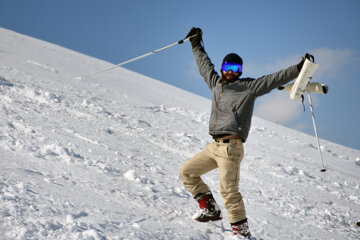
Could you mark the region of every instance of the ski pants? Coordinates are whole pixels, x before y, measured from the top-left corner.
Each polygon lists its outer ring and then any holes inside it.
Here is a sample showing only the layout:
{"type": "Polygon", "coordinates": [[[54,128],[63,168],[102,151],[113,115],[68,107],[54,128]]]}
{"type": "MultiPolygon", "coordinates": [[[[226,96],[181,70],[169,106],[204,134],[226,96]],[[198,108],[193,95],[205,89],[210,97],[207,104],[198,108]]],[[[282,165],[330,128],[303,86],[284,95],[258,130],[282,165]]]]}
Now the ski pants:
{"type": "Polygon", "coordinates": [[[239,139],[230,139],[230,143],[214,142],[207,145],[206,149],[195,155],[184,164],[180,171],[180,176],[183,183],[187,190],[194,196],[200,193],[204,193],[209,191],[209,187],[203,182],[200,176],[219,167],[219,175],[220,193],[224,199],[224,204],[228,211],[229,222],[234,223],[246,219],[246,214],[243,199],[238,189],[239,185],[240,164],[243,159],[244,155],[243,142],[239,139]]]}

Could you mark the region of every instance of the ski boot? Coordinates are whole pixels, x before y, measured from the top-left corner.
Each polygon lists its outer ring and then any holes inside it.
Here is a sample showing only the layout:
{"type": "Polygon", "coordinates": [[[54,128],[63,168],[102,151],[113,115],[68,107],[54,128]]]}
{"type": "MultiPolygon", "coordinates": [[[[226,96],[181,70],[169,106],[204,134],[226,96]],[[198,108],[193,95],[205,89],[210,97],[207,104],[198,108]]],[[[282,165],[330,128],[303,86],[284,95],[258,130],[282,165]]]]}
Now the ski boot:
{"type": "Polygon", "coordinates": [[[240,221],[236,223],[231,224],[232,230],[233,230],[233,234],[239,239],[251,239],[251,236],[250,231],[248,225],[247,219],[240,221]]]}
{"type": "Polygon", "coordinates": [[[200,208],[200,209],[193,217],[193,219],[200,222],[204,222],[221,220],[222,216],[221,211],[214,198],[210,191],[205,193],[201,193],[195,196],[194,198],[198,201],[200,208]]]}

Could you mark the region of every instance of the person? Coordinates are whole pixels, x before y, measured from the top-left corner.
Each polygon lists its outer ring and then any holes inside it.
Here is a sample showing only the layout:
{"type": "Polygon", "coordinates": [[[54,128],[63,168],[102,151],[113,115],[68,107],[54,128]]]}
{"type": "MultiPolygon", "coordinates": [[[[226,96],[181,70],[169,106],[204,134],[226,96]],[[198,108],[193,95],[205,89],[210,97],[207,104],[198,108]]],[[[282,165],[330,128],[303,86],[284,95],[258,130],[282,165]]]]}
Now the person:
{"type": "Polygon", "coordinates": [[[220,193],[224,201],[224,205],[228,211],[228,219],[233,231],[233,234],[243,238],[251,238],[243,198],[239,191],[240,166],[244,156],[244,150],[243,145],[246,141],[249,133],[254,106],[256,98],[268,93],[272,90],[291,81],[297,77],[303,65],[306,54],[298,64],[272,74],[255,79],[251,78],[240,78],[243,71],[243,59],[235,53],[229,53],[223,58],[221,69],[221,77],[216,71],[202,44],[202,29],[193,27],[188,34],[192,48],[200,73],[213,93],[211,112],[209,124],[209,133],[215,141],[206,146],[206,149],[195,155],[184,164],[180,171],[180,177],[185,187],[192,195],[199,204],[200,210],[192,217],[199,222],[217,221],[222,219],[221,211],[214,198],[208,186],[202,180],[200,176],[219,167],[219,177],[220,193]]]}

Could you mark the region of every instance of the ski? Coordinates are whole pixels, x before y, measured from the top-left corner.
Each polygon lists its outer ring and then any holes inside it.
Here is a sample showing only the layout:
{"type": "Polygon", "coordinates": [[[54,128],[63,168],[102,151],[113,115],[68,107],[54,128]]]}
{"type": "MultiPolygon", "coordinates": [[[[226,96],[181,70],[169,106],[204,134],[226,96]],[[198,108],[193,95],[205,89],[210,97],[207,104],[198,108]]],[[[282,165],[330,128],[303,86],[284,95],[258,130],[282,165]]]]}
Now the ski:
{"type": "Polygon", "coordinates": [[[302,96],[306,89],[309,81],[312,77],[314,73],[320,65],[314,63],[307,59],[306,58],[303,66],[292,88],[290,92],[290,97],[292,100],[296,100],[300,98],[302,96]]]}

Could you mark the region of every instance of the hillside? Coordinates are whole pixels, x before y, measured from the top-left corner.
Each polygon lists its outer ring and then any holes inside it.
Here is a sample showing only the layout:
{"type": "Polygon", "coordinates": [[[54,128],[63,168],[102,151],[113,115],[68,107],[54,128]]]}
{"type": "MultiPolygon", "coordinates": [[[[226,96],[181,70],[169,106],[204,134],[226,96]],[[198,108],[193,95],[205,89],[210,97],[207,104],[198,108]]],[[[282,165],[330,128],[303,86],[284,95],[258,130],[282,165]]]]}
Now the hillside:
{"type": "MultiPolygon", "coordinates": [[[[227,216],[219,193],[217,170],[207,174],[204,179],[211,188],[225,216],[222,223],[203,224],[192,221],[191,216],[197,209],[196,203],[183,187],[178,175],[179,169],[187,159],[205,147],[212,139],[207,135],[210,104],[209,100],[123,68],[119,68],[90,78],[75,78],[112,65],[111,64],[61,47],[0,28],[0,196],[0,239],[232,239],[227,216]]],[[[245,157],[241,169],[240,190],[244,196],[251,232],[258,239],[359,239],[360,229],[356,225],[360,215],[360,151],[321,140],[327,173],[321,173],[317,146],[314,137],[254,117],[249,139],[245,145],[245,157]]]]}

